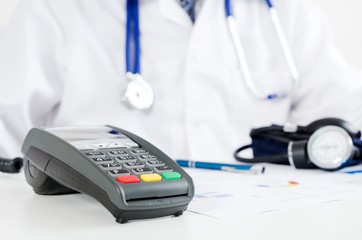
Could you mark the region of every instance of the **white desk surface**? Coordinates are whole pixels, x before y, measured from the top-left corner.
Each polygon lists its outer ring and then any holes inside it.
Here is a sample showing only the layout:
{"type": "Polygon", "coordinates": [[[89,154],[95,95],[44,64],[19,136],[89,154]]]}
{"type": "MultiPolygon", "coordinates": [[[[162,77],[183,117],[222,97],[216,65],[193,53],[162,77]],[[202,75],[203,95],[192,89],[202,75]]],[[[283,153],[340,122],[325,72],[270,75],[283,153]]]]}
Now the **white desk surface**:
{"type": "Polygon", "coordinates": [[[170,239],[223,239],[227,237],[231,239],[310,239],[362,239],[362,199],[357,199],[331,202],[312,206],[258,214],[233,220],[219,220],[187,211],[181,217],[165,217],[153,219],[132,221],[125,224],[118,224],[110,213],[101,205],[89,196],[78,194],[59,196],[40,196],[34,193],[32,189],[27,183],[23,174],[12,175],[0,173],[0,210],[0,239],[6,240],[17,239],[80,239],[170,239]]]}

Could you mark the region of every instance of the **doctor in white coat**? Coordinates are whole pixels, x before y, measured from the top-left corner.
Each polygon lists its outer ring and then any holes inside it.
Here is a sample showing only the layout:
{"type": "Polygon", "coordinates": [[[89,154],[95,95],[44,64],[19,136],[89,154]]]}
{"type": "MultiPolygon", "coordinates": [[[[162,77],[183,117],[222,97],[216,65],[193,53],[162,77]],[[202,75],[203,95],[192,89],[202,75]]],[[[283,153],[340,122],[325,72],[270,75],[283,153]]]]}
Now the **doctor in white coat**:
{"type": "MultiPolygon", "coordinates": [[[[329,29],[323,16],[317,9],[302,0],[275,0],[274,5],[280,17],[281,23],[300,75],[300,83],[289,97],[272,100],[258,100],[246,86],[245,81],[226,20],[223,0],[196,1],[196,20],[194,24],[177,0],[139,0],[140,60],[143,79],[153,88],[154,98],[152,106],[145,110],[131,108],[122,100],[127,86],[125,49],[126,29],[126,0],[20,0],[10,25],[0,34],[0,156],[7,157],[19,156],[21,143],[29,129],[34,126],[54,126],[111,124],[133,132],[148,140],[174,158],[184,158],[196,160],[233,162],[233,152],[238,147],[249,142],[250,128],[290,122],[303,125],[322,117],[339,117],[351,122],[358,127],[362,128],[362,74],[348,66],[334,46],[329,29]]],[[[238,36],[243,44],[253,83],[259,90],[265,92],[269,89],[282,90],[290,88],[292,81],[290,72],[265,2],[260,0],[231,0],[238,36]]]]}

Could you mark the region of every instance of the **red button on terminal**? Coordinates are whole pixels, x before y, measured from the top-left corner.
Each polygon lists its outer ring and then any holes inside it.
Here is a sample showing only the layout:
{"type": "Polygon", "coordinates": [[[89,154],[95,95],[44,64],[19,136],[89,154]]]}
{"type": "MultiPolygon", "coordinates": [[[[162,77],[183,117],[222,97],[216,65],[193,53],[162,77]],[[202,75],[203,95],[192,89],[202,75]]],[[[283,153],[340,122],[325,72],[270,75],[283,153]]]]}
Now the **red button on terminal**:
{"type": "Polygon", "coordinates": [[[140,182],[140,180],[137,176],[131,175],[129,176],[120,176],[116,178],[117,182],[125,184],[138,183],[140,182]]]}

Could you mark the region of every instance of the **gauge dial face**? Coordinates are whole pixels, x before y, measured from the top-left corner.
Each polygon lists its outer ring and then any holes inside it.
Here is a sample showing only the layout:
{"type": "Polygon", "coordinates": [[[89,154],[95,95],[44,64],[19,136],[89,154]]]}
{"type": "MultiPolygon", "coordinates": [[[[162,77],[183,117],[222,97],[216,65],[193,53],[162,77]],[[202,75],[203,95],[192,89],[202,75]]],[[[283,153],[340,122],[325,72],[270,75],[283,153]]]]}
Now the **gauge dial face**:
{"type": "Polygon", "coordinates": [[[342,128],[335,126],[326,126],[319,129],[313,133],[308,142],[307,147],[308,155],[310,160],[316,165],[321,168],[328,169],[336,169],[340,167],[351,157],[353,149],[353,143],[351,138],[347,132],[342,128]]]}

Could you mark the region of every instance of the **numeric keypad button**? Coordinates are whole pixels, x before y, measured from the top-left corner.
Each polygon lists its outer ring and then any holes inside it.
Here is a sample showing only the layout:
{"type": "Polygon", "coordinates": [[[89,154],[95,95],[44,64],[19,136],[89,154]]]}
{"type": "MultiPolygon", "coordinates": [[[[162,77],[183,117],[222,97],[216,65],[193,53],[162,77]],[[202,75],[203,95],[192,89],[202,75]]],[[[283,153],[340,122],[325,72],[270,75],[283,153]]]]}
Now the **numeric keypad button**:
{"type": "Polygon", "coordinates": [[[121,163],[130,162],[136,162],[137,160],[137,158],[133,156],[119,156],[121,157],[116,157],[115,159],[116,161],[121,163]]]}
{"type": "Polygon", "coordinates": [[[135,155],[135,156],[149,154],[149,152],[144,149],[132,149],[131,151],[130,149],[130,154],[135,155]]]}
{"type": "Polygon", "coordinates": [[[166,165],[158,167],[156,167],[154,168],[155,172],[159,173],[168,172],[172,172],[173,170],[172,168],[166,165]]]}
{"type": "Polygon", "coordinates": [[[121,150],[111,150],[113,151],[109,151],[108,154],[108,155],[113,157],[120,156],[127,156],[129,153],[127,151],[121,150]]]}
{"type": "Polygon", "coordinates": [[[113,163],[113,159],[109,157],[95,157],[97,158],[92,158],[93,161],[98,164],[113,163]]]}
{"type": "Polygon", "coordinates": [[[152,167],[157,167],[164,166],[165,164],[165,163],[159,160],[151,160],[153,161],[148,161],[146,162],[147,166],[152,167]]]}
{"type": "Polygon", "coordinates": [[[86,156],[91,158],[94,157],[105,157],[106,155],[105,153],[97,151],[93,151],[95,152],[86,152],[85,154],[86,156]]]}
{"type": "Polygon", "coordinates": [[[152,169],[145,167],[147,168],[138,168],[132,169],[132,173],[136,175],[146,174],[153,173],[152,169]]]}
{"type": "Polygon", "coordinates": [[[125,169],[116,169],[108,171],[108,174],[114,177],[121,176],[131,175],[130,174],[130,172],[125,169]]]}
{"type": "Polygon", "coordinates": [[[121,169],[122,167],[120,164],[116,163],[109,163],[105,164],[101,164],[100,166],[106,170],[121,169]]]}
{"type": "Polygon", "coordinates": [[[138,158],[140,161],[146,161],[153,160],[157,160],[157,157],[153,155],[149,154],[142,154],[144,155],[139,155],[138,158]]]}
{"type": "Polygon", "coordinates": [[[123,166],[128,169],[138,168],[142,168],[145,167],[145,164],[140,162],[127,162],[126,164],[125,162],[123,166]]]}

